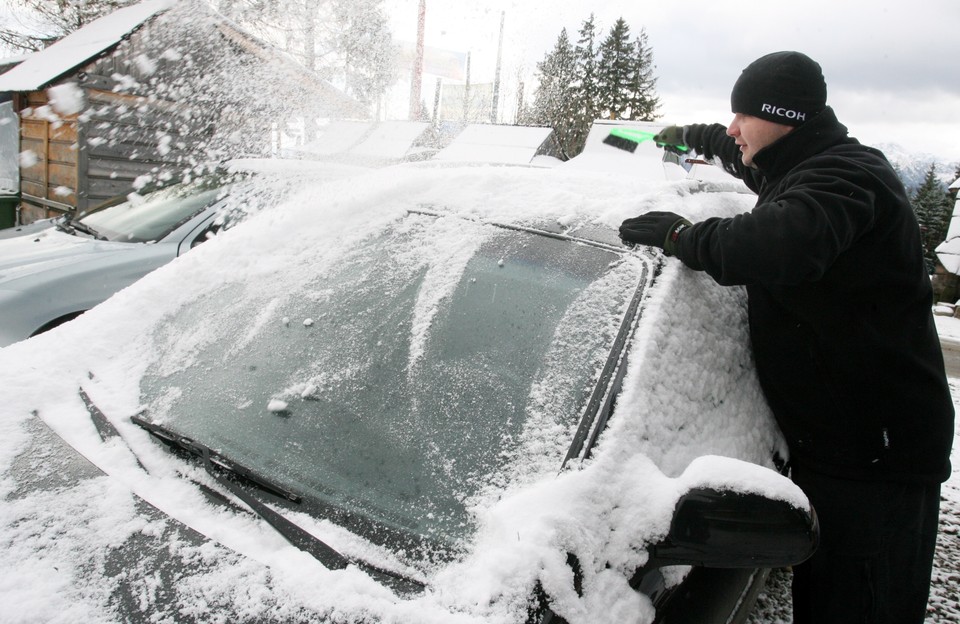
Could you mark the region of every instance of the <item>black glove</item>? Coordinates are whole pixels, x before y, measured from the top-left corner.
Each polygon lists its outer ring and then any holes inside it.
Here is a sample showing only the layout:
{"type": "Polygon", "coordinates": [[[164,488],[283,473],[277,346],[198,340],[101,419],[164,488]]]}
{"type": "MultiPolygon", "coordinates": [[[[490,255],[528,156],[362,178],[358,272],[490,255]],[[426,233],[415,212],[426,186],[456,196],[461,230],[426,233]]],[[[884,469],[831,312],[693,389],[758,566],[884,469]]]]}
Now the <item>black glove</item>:
{"type": "Polygon", "coordinates": [[[674,125],[662,129],[654,138],[656,145],[662,148],[666,151],[681,155],[689,151],[690,147],[685,144],[685,126],[678,126],[674,125]]]}
{"type": "Polygon", "coordinates": [[[621,240],[626,243],[660,247],[669,257],[675,254],[677,238],[682,231],[693,224],[676,213],[659,211],[654,211],[623,221],[619,229],[621,240]]]}

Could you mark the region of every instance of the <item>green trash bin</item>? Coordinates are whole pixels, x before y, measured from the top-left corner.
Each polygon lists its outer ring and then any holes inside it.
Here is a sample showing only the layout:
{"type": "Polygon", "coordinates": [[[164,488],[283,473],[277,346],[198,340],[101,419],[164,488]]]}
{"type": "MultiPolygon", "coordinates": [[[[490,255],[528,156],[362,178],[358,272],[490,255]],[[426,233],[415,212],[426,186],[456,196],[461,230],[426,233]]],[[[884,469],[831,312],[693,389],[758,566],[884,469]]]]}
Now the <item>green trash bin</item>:
{"type": "Polygon", "coordinates": [[[0,196],[0,229],[12,227],[16,225],[16,211],[20,201],[18,196],[0,196]]]}

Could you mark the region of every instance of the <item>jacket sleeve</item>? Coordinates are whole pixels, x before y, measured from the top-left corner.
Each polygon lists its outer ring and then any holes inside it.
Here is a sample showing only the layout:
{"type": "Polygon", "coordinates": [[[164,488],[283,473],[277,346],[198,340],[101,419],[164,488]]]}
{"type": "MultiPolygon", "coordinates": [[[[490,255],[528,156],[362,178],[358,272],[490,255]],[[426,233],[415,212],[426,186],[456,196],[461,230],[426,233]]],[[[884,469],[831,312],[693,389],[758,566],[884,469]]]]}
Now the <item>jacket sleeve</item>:
{"type": "Polygon", "coordinates": [[[722,285],[745,284],[789,285],[819,279],[841,254],[874,225],[876,214],[876,195],[867,179],[846,168],[824,164],[817,166],[814,159],[806,166],[787,175],[780,187],[783,191],[754,207],[753,211],[730,218],[711,218],[688,227],[678,238],[675,255],[691,268],[705,271],[722,285]]]}
{"type": "Polygon", "coordinates": [[[757,172],[743,164],[740,151],[734,138],[728,135],[724,126],[720,124],[692,124],[684,127],[684,142],[708,160],[717,161],[730,174],[743,180],[751,190],[758,191],[759,179],[757,172]]]}

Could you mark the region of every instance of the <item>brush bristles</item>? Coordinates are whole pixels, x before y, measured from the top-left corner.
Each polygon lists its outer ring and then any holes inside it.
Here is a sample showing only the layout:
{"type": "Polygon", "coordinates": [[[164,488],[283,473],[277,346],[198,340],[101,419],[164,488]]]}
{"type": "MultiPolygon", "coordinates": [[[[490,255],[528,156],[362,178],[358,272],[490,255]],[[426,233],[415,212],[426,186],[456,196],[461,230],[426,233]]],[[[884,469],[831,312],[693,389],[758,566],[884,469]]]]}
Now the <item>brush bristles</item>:
{"type": "Polygon", "coordinates": [[[602,141],[604,143],[625,151],[634,152],[639,144],[635,141],[610,134],[602,141]]]}

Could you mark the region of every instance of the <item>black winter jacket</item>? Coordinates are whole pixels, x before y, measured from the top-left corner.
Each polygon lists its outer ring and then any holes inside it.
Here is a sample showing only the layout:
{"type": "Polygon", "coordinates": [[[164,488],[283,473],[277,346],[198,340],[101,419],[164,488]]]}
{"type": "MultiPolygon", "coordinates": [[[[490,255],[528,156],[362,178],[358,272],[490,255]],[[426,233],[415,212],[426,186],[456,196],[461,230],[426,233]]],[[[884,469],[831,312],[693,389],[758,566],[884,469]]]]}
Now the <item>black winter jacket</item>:
{"type": "Polygon", "coordinates": [[[791,449],[791,461],[834,476],[864,480],[941,481],[949,478],[954,412],[931,308],[933,290],[922,259],[920,232],[903,185],[883,154],[854,140],[829,108],[754,155],[755,170],[743,165],[738,147],[720,124],[686,127],[686,142],[706,158],[719,160],[727,171],[740,178],[759,196],[753,211],[730,218],[711,218],[682,231],[675,254],[690,268],[706,271],[721,285],[747,285],[752,346],[761,386],[791,449]]]}

